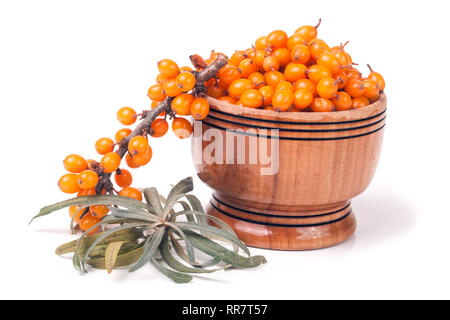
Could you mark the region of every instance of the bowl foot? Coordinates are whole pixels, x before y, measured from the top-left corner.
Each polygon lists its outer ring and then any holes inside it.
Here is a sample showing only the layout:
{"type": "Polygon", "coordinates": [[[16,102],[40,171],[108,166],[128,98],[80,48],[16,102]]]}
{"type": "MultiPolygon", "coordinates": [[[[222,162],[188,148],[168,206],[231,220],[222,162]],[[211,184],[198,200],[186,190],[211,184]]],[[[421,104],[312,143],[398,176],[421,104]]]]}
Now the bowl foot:
{"type": "Polygon", "coordinates": [[[290,212],[274,210],[258,210],[225,201],[214,194],[205,212],[221,219],[233,228],[239,238],[249,246],[268,249],[281,250],[309,250],[323,248],[338,244],[349,238],[354,233],[356,226],[356,220],[351,208],[351,202],[344,203],[324,210],[316,208],[312,211],[290,212]]]}

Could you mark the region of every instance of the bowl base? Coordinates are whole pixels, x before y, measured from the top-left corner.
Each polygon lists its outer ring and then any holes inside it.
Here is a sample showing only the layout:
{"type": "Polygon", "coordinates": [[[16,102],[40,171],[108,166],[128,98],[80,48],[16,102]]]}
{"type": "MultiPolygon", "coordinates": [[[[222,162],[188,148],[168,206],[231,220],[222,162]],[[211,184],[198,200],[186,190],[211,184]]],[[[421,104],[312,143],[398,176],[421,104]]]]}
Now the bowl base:
{"type": "Polygon", "coordinates": [[[259,210],[253,209],[242,204],[237,205],[219,198],[216,194],[212,198],[206,209],[206,213],[221,219],[229,225],[246,245],[259,248],[279,250],[309,250],[329,247],[343,242],[353,234],[356,228],[356,220],[351,208],[351,202],[342,203],[333,207],[328,206],[326,210],[321,210],[317,207],[312,210],[299,211],[259,210]]]}

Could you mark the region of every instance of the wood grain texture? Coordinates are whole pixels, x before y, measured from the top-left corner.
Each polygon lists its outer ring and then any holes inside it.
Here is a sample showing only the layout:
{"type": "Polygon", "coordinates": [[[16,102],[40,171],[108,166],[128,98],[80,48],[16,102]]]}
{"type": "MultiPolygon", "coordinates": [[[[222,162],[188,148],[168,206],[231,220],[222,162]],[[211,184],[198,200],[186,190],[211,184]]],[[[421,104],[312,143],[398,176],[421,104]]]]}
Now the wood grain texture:
{"type": "MultiPolygon", "coordinates": [[[[244,137],[246,160],[244,164],[211,163],[206,159],[196,166],[199,178],[215,191],[206,212],[222,219],[230,225],[248,246],[284,250],[302,250],[322,248],[342,242],[354,233],[356,221],[349,201],[364,191],[368,186],[375,172],[382,145],[386,113],[386,98],[383,93],[378,101],[364,108],[341,112],[317,113],[284,113],[246,108],[208,98],[211,105],[210,115],[202,122],[202,133],[212,129],[244,137]],[[267,143],[270,155],[272,134],[271,129],[278,129],[279,157],[279,169],[274,175],[261,175],[261,169],[268,166],[259,159],[255,164],[249,164],[249,146],[252,142],[267,143]]],[[[237,148],[228,156],[224,138],[223,145],[224,157],[237,157],[237,148]]],[[[211,142],[203,141],[202,146],[203,151],[211,142]]]]}

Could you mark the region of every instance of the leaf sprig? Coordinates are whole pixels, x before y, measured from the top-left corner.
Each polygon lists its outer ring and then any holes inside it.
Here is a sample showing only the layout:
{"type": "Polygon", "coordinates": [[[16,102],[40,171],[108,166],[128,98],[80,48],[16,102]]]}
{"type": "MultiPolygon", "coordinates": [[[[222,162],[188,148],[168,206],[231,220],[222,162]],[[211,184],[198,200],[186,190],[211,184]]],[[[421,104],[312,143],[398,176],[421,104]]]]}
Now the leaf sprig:
{"type": "Polygon", "coordinates": [[[73,266],[83,272],[87,272],[86,264],[99,269],[106,269],[109,273],[115,268],[128,266],[130,272],[136,271],[146,264],[151,263],[162,273],[177,283],[185,283],[194,279],[190,274],[208,273],[231,268],[253,268],[267,262],[263,256],[251,256],[249,250],[226,223],[215,217],[206,214],[198,198],[189,193],[193,190],[193,181],[190,177],[181,181],[173,187],[166,200],[155,188],[148,188],[143,190],[146,203],[126,197],[110,195],[100,195],[79,197],[60,202],[43,208],[32,220],[69,206],[77,205],[83,208],[95,205],[107,205],[112,212],[87,231],[78,239],[62,245],[56,249],[56,254],[61,255],[73,252],[73,266]],[[215,241],[220,240],[232,245],[232,251],[215,241]],[[104,231],[93,235],[87,234],[98,227],[104,231]],[[205,262],[205,255],[210,257],[205,262]],[[212,221],[216,226],[208,224],[212,221]],[[180,207],[180,211],[175,210],[180,207]]]}

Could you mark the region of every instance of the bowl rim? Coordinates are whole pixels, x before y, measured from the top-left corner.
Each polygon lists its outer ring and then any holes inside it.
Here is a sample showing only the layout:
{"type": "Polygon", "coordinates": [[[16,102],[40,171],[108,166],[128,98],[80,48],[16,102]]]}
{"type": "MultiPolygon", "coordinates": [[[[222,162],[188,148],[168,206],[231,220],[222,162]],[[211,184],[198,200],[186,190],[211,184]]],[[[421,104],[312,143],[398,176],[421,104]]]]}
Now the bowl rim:
{"type": "Polygon", "coordinates": [[[353,109],[345,111],[319,112],[282,112],[260,109],[255,109],[232,104],[226,101],[222,101],[208,96],[207,99],[210,104],[211,109],[219,112],[241,117],[245,117],[256,121],[259,120],[264,120],[280,122],[324,122],[343,122],[364,119],[374,116],[381,113],[386,109],[387,103],[386,94],[382,93],[377,101],[365,107],[357,109],[353,109]]]}

